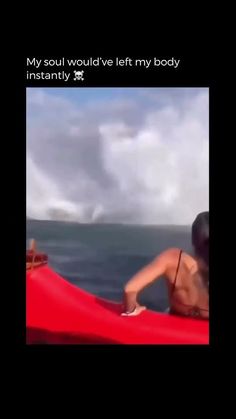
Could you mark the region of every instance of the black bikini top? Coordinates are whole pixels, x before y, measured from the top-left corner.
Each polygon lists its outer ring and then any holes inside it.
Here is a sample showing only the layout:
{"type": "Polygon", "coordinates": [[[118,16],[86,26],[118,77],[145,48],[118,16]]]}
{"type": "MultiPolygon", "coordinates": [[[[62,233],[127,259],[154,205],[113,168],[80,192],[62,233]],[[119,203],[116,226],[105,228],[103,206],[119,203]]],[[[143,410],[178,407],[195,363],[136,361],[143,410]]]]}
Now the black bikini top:
{"type": "Polygon", "coordinates": [[[172,289],[172,296],[175,290],[177,279],[180,265],[181,259],[181,257],[183,252],[184,251],[180,250],[178,261],[176,272],[174,281],[172,289]]]}
{"type": "MultiPolygon", "coordinates": [[[[181,257],[183,252],[184,251],[180,250],[177,267],[174,281],[172,289],[172,294],[171,292],[172,296],[174,292],[175,291],[178,274],[181,260],[181,257]]],[[[193,307],[191,307],[188,314],[191,317],[200,317],[200,311],[209,311],[209,310],[193,307]]],[[[182,305],[187,307],[188,306],[182,303],[182,305]]]]}

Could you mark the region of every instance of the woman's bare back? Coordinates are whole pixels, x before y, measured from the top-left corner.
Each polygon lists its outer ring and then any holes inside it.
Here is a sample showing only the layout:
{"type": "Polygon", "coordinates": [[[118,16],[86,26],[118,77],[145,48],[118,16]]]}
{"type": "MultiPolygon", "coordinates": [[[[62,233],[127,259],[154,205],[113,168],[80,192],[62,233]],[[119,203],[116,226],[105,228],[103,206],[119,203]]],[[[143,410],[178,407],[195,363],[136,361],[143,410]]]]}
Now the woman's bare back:
{"type": "Polygon", "coordinates": [[[165,252],[166,264],[167,268],[165,273],[165,277],[167,281],[170,305],[170,312],[173,313],[187,316],[205,318],[209,318],[209,301],[208,282],[204,273],[200,271],[198,262],[193,257],[178,249],[170,249],[165,252]]]}

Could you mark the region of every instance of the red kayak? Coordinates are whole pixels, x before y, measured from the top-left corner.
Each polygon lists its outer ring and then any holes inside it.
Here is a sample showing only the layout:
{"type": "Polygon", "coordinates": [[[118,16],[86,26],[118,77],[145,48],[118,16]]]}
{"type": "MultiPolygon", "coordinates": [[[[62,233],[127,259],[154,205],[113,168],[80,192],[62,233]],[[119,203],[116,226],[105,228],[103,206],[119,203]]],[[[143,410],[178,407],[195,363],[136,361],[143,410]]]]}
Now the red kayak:
{"type": "Polygon", "coordinates": [[[27,344],[34,344],[205,344],[209,344],[209,321],[185,318],[146,310],[136,317],[121,317],[121,304],[108,301],[97,297],[73,285],[54,272],[47,264],[47,257],[42,255],[35,259],[36,265],[28,269],[26,273],[26,310],[27,344]]]}

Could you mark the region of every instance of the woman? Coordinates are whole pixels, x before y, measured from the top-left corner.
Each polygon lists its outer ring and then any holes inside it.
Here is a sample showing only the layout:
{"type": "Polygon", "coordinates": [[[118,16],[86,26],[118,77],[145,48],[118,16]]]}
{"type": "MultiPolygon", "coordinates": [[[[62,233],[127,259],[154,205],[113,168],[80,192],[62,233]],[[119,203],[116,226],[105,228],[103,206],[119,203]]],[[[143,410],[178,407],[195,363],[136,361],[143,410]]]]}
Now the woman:
{"type": "Polygon", "coordinates": [[[192,243],[194,251],[194,256],[189,255],[180,249],[174,248],[168,249],[161,254],[134,276],[126,285],[124,289],[124,316],[134,316],[140,314],[146,307],[139,305],[137,301],[138,294],[146,287],[164,275],[167,284],[170,308],[168,313],[172,314],[199,318],[204,319],[209,319],[209,222],[209,212],[203,212],[197,216],[192,226],[192,243]]]}

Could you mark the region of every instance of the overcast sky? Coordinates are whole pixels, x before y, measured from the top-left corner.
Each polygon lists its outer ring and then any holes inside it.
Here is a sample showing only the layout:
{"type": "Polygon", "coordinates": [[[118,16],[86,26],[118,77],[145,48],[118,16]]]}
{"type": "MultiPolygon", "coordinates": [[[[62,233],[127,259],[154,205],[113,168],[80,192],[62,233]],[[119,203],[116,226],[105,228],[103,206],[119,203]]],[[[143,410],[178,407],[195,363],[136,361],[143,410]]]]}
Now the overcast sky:
{"type": "Polygon", "coordinates": [[[83,222],[121,222],[147,224],[190,224],[198,212],[209,210],[209,104],[208,89],[190,88],[71,88],[51,89],[27,88],[27,216],[38,219],[59,219],[83,222]]]}

